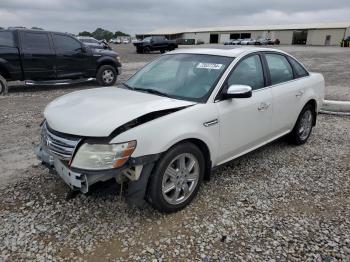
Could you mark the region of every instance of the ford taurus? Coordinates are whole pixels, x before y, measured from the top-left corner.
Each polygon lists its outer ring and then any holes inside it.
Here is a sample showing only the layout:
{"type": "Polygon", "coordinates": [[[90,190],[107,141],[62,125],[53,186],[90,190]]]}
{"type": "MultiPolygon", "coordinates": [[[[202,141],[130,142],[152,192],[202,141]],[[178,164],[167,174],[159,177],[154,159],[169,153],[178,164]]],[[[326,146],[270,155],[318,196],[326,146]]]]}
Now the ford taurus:
{"type": "Polygon", "coordinates": [[[307,141],[316,123],[316,118],[324,96],[324,79],[321,74],[308,72],[303,65],[287,53],[278,50],[263,48],[241,48],[229,50],[203,49],[190,49],[173,51],[161,56],[141,69],[120,87],[111,87],[79,91],[60,97],[49,104],[44,111],[45,118],[41,130],[41,143],[36,150],[37,157],[47,165],[52,167],[71,189],[86,193],[95,182],[113,179],[126,187],[126,198],[128,202],[141,205],[147,202],[159,211],[172,212],[182,209],[194,199],[203,180],[208,178],[212,169],[236,158],[283,136],[287,136],[292,143],[300,145],[307,141]]]}

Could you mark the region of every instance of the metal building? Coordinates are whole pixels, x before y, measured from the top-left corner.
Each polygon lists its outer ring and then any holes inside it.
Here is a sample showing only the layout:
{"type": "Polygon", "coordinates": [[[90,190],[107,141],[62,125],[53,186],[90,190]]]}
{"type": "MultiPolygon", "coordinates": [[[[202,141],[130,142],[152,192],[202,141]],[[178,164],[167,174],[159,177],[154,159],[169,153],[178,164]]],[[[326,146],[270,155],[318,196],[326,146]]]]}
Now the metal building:
{"type": "Polygon", "coordinates": [[[217,27],[209,28],[185,29],[162,29],[136,36],[142,38],[146,36],[157,35],[164,35],[171,39],[179,39],[188,40],[188,42],[195,42],[202,41],[205,43],[223,43],[229,39],[248,38],[256,39],[260,37],[265,37],[275,39],[279,39],[281,44],[322,45],[328,45],[330,46],[339,45],[342,40],[350,36],[350,22],[339,22],[337,23],[298,24],[288,25],[274,25],[238,26],[217,27]]]}

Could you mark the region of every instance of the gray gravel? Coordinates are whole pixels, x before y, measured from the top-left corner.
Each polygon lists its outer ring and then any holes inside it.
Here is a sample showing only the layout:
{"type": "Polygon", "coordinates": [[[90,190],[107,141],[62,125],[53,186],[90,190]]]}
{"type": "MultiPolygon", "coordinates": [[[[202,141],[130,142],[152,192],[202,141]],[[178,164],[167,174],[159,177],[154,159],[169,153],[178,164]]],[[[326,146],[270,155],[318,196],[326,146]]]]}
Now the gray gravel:
{"type": "Polygon", "coordinates": [[[41,166],[33,165],[25,171],[30,175],[13,185],[1,188],[0,199],[0,253],[3,258],[11,260],[66,260],[159,261],[179,260],[186,261],[220,261],[243,260],[300,261],[298,260],[321,261],[350,260],[350,118],[320,115],[318,124],[308,143],[299,147],[289,145],[282,139],[237,160],[228,166],[216,171],[211,181],[204,184],[194,202],[183,211],[169,215],[162,215],[149,208],[142,210],[129,208],[118,196],[118,188],[112,184],[103,184],[97,187],[88,195],[79,195],[75,198],[66,201],[68,189],[61,180],[41,166]]]}

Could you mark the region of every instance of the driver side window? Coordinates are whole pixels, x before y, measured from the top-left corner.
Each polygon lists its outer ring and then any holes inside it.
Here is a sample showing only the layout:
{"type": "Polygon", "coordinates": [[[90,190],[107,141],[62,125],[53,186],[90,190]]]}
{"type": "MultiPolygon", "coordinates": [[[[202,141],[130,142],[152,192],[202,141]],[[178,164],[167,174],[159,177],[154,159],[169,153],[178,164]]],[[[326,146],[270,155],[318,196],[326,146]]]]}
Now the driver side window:
{"type": "Polygon", "coordinates": [[[254,90],[256,90],[264,87],[264,79],[263,70],[261,62],[259,55],[253,55],[240,61],[238,65],[231,74],[228,79],[228,86],[233,85],[246,85],[250,86],[254,90]]]}

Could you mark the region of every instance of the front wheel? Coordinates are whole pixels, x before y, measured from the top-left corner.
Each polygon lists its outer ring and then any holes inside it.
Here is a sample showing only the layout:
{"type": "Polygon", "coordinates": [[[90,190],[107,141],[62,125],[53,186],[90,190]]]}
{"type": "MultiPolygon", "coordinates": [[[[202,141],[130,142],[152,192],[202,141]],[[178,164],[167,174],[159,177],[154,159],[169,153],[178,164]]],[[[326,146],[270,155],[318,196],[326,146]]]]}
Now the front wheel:
{"type": "Polygon", "coordinates": [[[116,70],[113,66],[109,65],[102,65],[98,70],[97,74],[96,79],[99,85],[104,86],[110,86],[114,85],[117,79],[117,74],[116,70]]]}
{"type": "Polygon", "coordinates": [[[197,193],[204,176],[205,162],[202,152],[193,143],[182,143],[171,148],[158,162],[152,175],[148,191],[148,199],[153,207],[162,212],[169,213],[178,211],[182,209],[191,202],[197,193]]]}
{"type": "Polygon", "coordinates": [[[315,121],[315,111],[313,107],[309,104],[303,108],[303,109],[300,114],[296,123],[292,131],[289,135],[290,140],[293,144],[300,145],[306,143],[312,131],[313,126],[315,121]]]}
{"type": "Polygon", "coordinates": [[[0,75],[0,95],[6,95],[8,91],[7,82],[5,78],[0,75]]]}

